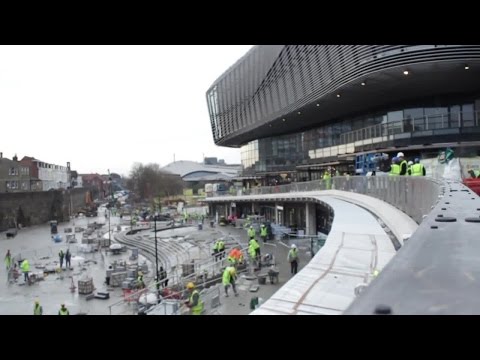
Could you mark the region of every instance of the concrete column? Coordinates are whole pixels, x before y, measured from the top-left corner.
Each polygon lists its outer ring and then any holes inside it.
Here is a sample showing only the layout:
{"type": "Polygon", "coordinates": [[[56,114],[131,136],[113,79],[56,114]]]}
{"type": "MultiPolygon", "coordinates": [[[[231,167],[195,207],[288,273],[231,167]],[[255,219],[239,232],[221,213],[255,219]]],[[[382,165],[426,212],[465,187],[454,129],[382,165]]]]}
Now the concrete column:
{"type": "Polygon", "coordinates": [[[316,227],[316,212],[315,203],[306,202],[306,235],[315,235],[317,234],[316,227]]]}
{"type": "Polygon", "coordinates": [[[284,216],[285,211],[283,210],[279,210],[278,207],[284,209],[284,205],[281,203],[275,203],[275,215],[276,223],[279,224],[284,224],[284,216]]]}

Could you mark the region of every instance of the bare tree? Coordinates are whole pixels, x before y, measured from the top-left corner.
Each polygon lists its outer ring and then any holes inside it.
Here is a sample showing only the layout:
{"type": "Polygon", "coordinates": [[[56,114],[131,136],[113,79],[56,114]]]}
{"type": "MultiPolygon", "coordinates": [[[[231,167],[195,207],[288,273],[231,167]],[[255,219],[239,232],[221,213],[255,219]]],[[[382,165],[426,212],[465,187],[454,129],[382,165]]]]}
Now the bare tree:
{"type": "Polygon", "coordinates": [[[160,197],[181,194],[183,189],[183,182],[180,177],[180,176],[163,171],[158,164],[154,163],[144,165],[141,163],[135,163],[132,167],[129,178],[127,180],[127,187],[138,195],[140,198],[151,201],[156,197],[160,197]]]}

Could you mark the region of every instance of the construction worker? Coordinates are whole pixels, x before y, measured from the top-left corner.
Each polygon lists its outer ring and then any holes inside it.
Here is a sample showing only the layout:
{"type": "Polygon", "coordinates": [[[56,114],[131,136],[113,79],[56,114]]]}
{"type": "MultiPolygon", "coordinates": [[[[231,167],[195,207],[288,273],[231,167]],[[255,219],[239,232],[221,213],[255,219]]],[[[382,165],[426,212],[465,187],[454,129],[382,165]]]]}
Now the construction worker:
{"type": "Polygon", "coordinates": [[[260,247],[258,243],[255,238],[251,238],[249,244],[249,253],[252,259],[253,260],[257,262],[259,267],[261,267],[260,258],[261,254],[260,251],[260,247]]]}
{"type": "Polygon", "coordinates": [[[199,315],[203,312],[204,306],[204,305],[200,297],[199,291],[195,288],[194,282],[190,282],[187,284],[187,288],[190,294],[189,298],[185,303],[186,306],[190,308],[192,316],[193,315],[199,315]]]}
{"type": "Polygon", "coordinates": [[[259,249],[260,247],[256,239],[254,237],[249,240],[249,247],[253,245],[255,250],[259,249]]]}
{"type": "Polygon", "coordinates": [[[407,162],[404,158],[404,156],[403,152],[399,152],[397,155],[397,157],[399,160],[400,171],[399,175],[407,175],[407,166],[408,168],[407,162]]]}
{"type": "Polygon", "coordinates": [[[420,163],[420,159],[419,158],[415,158],[415,164],[412,165],[411,170],[411,176],[426,176],[426,171],[424,166],[420,163]]]}
{"type": "Polygon", "coordinates": [[[389,174],[389,176],[396,176],[400,175],[400,173],[401,169],[399,165],[399,161],[398,157],[393,157],[392,160],[391,168],[389,174]]]}
{"type": "Polygon", "coordinates": [[[18,266],[16,262],[12,261],[12,265],[13,264],[10,268],[9,272],[8,273],[8,281],[11,283],[13,279],[13,282],[16,282],[19,276],[18,266]]]}
{"type": "Polygon", "coordinates": [[[61,308],[58,313],[58,315],[70,315],[69,312],[69,311],[65,306],[65,304],[61,304],[61,308]]]}
{"type": "Polygon", "coordinates": [[[67,269],[69,269],[71,266],[71,254],[68,248],[65,254],[65,264],[67,269]]]}
{"type": "Polygon", "coordinates": [[[29,263],[27,259],[26,259],[24,260],[23,260],[20,266],[24,275],[24,281],[27,283],[29,283],[29,271],[30,267],[29,263]]]}
{"type": "Polygon", "coordinates": [[[325,189],[327,190],[331,189],[331,175],[329,169],[325,170],[323,175],[323,179],[325,183],[325,189]]]}
{"type": "Polygon", "coordinates": [[[234,247],[230,252],[227,259],[232,266],[235,266],[240,263],[243,262],[243,254],[241,250],[237,247],[234,247]]]}
{"type": "Polygon", "coordinates": [[[256,233],[254,228],[253,225],[250,225],[250,228],[248,230],[248,235],[250,239],[255,237],[256,233]]]}
{"type": "Polygon", "coordinates": [[[221,260],[224,256],[225,258],[225,244],[223,240],[221,239],[218,240],[218,245],[217,247],[218,251],[218,255],[221,260]]]}
{"type": "Polygon", "coordinates": [[[213,251],[213,255],[215,259],[215,261],[217,261],[219,256],[219,249],[218,251],[219,244],[219,240],[217,240],[214,242],[213,251]]]}
{"type": "Polygon", "coordinates": [[[139,289],[143,289],[145,286],[145,284],[143,278],[143,274],[142,272],[138,272],[137,285],[139,289]]]}
{"type": "Polygon", "coordinates": [[[167,287],[168,285],[168,281],[167,274],[166,270],[164,270],[163,266],[160,266],[159,273],[160,277],[160,281],[163,288],[167,287]]]}
{"type": "Polygon", "coordinates": [[[39,304],[39,300],[35,300],[34,307],[33,315],[43,315],[43,307],[39,304]]]}
{"type": "Polygon", "coordinates": [[[235,255],[237,264],[240,264],[244,262],[244,255],[242,250],[238,247],[236,249],[235,255]]]}
{"type": "Polygon", "coordinates": [[[266,228],[265,224],[261,224],[260,233],[260,235],[264,243],[267,241],[267,234],[268,236],[267,230],[267,226],[266,228]]]}
{"type": "Polygon", "coordinates": [[[235,249],[232,249],[228,255],[227,257],[227,261],[233,266],[237,265],[236,264],[235,249]]]}
{"type": "Polygon", "coordinates": [[[407,166],[407,175],[411,176],[412,175],[411,170],[412,165],[414,164],[413,161],[408,161],[407,166]]]}
{"type": "Polygon", "coordinates": [[[228,297],[228,290],[231,284],[235,296],[238,296],[238,293],[236,289],[235,282],[235,281],[237,277],[236,269],[232,266],[227,266],[224,271],[223,273],[222,280],[225,290],[225,296],[228,297]]]}
{"type": "Polygon", "coordinates": [[[59,254],[57,255],[59,256],[60,268],[64,267],[63,266],[64,255],[63,250],[60,250],[59,254]]]}
{"type": "Polygon", "coordinates": [[[287,258],[291,265],[291,274],[296,274],[298,269],[298,250],[296,245],[294,244],[292,244],[289,252],[287,258]]]}
{"type": "Polygon", "coordinates": [[[8,271],[10,268],[12,264],[12,260],[10,250],[7,250],[7,252],[5,256],[4,263],[5,261],[6,270],[8,271]]]}

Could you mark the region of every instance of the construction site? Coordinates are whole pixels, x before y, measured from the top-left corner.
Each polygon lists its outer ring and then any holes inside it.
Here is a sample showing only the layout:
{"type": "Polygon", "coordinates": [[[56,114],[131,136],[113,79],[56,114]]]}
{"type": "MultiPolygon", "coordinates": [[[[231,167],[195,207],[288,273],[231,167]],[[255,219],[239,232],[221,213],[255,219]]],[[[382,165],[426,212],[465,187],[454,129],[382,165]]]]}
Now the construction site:
{"type": "MultiPolygon", "coordinates": [[[[15,237],[7,237],[5,233],[1,234],[0,248],[5,253],[10,250],[13,264],[8,272],[4,266],[0,273],[6,280],[1,285],[0,307],[2,314],[31,314],[35,300],[42,304],[44,315],[56,315],[63,303],[71,314],[98,315],[185,315],[190,313],[184,302],[189,298],[188,283],[194,283],[204,304],[203,315],[224,314],[247,315],[280,288],[290,277],[288,270],[280,271],[282,266],[290,267],[286,261],[288,246],[273,240],[261,245],[261,255],[256,262],[249,260],[247,231],[243,224],[223,226],[208,218],[184,220],[180,215],[168,221],[142,221],[132,226],[132,220],[124,216],[115,216],[102,205],[98,210],[98,216],[77,217],[66,223],[53,223],[21,229],[15,237]],[[221,276],[228,263],[227,256],[235,247],[243,260],[236,263],[238,296],[226,296],[221,276]],[[224,252],[216,254],[212,252],[218,239],[224,243],[224,252]],[[24,259],[30,264],[28,281],[22,272],[24,259]],[[63,262],[63,255],[68,251],[71,256],[69,264],[63,262]]],[[[307,243],[300,248],[301,266],[310,260],[310,247],[307,243]]],[[[258,229],[259,222],[252,223],[258,229]]]]}

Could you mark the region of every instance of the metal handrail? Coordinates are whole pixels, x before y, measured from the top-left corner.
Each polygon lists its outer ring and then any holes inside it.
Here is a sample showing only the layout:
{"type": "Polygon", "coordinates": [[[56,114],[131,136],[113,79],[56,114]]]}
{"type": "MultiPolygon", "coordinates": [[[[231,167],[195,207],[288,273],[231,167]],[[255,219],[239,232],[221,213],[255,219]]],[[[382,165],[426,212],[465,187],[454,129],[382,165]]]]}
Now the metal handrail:
{"type": "MultiPolygon", "coordinates": [[[[243,195],[260,195],[317,191],[328,190],[339,190],[358,193],[368,195],[384,201],[394,206],[404,212],[419,224],[422,222],[424,216],[430,212],[432,206],[438,202],[438,198],[442,184],[438,180],[428,177],[394,176],[335,176],[328,180],[319,180],[307,182],[299,182],[286,185],[253,188],[246,191],[243,195]]],[[[235,196],[229,197],[237,201],[250,201],[249,197],[235,196]]],[[[205,200],[209,202],[225,201],[226,197],[215,197],[205,200]]]]}
{"type": "MultiPolygon", "coordinates": [[[[211,269],[216,267],[220,269],[226,266],[227,258],[227,254],[225,254],[225,257],[215,262],[211,262],[214,257],[212,255],[212,259],[209,259],[210,264],[205,265],[205,263],[202,263],[203,267],[201,270],[195,272],[187,276],[183,277],[177,275],[171,276],[159,281],[153,281],[149,283],[146,287],[130,294],[123,299],[108,306],[109,310],[109,314],[112,315],[112,308],[116,306],[123,305],[130,302],[134,301],[140,298],[143,293],[153,292],[157,292],[157,285],[162,285],[167,279],[172,285],[168,287],[172,288],[180,286],[185,286],[185,284],[205,274],[205,268],[211,269]]],[[[248,265],[248,256],[245,256],[248,247],[246,248],[242,248],[240,249],[244,255],[244,258],[248,265]]],[[[210,284],[216,280],[211,280],[209,281],[204,281],[197,285],[205,286],[210,284]]],[[[175,293],[182,292],[186,290],[182,290],[175,293]]],[[[239,271],[240,274],[243,271],[239,271]]]]}

